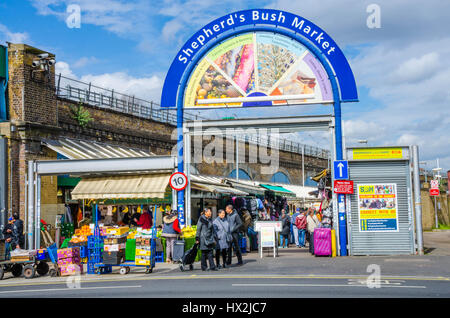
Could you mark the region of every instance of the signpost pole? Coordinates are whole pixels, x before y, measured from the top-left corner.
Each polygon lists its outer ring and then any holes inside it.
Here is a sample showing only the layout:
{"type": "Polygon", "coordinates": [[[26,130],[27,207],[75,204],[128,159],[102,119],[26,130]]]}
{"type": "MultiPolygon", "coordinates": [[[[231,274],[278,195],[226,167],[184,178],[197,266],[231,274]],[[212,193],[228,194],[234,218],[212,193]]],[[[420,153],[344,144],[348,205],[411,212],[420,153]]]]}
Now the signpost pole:
{"type": "Polygon", "coordinates": [[[424,254],[423,247],[423,242],[422,219],[422,208],[420,188],[419,163],[418,146],[414,145],[412,148],[413,154],[413,167],[414,179],[413,177],[414,185],[414,197],[415,201],[416,231],[417,240],[418,254],[423,255],[424,254]]]}
{"type": "MultiPolygon", "coordinates": [[[[184,113],[183,106],[181,102],[182,99],[178,99],[177,112],[177,151],[178,159],[177,163],[178,167],[178,172],[184,173],[184,167],[183,132],[183,121],[184,113]]],[[[184,215],[185,207],[185,189],[177,192],[178,217],[181,227],[185,227],[185,219],[184,215]]]]}
{"type": "MultiPolygon", "coordinates": [[[[340,256],[347,256],[347,230],[346,221],[345,194],[338,194],[338,207],[339,229],[339,234],[340,256]]],[[[336,160],[343,160],[342,137],[342,125],[341,110],[340,101],[338,97],[336,99],[336,89],[334,89],[335,100],[334,104],[335,124],[335,142],[336,150],[335,152],[336,156],[336,160]]]]}

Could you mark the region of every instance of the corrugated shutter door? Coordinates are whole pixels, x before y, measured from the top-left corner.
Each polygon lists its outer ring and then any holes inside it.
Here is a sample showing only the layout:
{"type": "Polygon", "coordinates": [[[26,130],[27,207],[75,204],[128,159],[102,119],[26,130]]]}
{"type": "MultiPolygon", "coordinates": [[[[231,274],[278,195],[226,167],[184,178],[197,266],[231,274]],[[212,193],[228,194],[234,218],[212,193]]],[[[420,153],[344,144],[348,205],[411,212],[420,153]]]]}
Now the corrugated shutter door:
{"type": "Polygon", "coordinates": [[[410,184],[410,170],[407,161],[349,161],[350,179],[354,181],[355,191],[351,198],[351,216],[349,228],[350,228],[350,251],[351,255],[391,255],[414,254],[412,215],[410,209],[408,187],[410,184]],[[370,184],[373,183],[393,183],[397,184],[398,220],[398,225],[399,231],[384,233],[380,232],[372,233],[359,231],[357,188],[357,184],[370,184]]]}

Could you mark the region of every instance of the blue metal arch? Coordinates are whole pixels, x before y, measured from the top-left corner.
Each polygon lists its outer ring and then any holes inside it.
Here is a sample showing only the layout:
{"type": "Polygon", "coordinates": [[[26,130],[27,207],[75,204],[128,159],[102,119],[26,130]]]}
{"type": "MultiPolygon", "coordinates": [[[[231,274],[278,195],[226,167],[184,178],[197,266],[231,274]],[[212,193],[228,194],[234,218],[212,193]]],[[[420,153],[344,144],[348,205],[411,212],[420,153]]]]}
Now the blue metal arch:
{"type": "MultiPolygon", "coordinates": [[[[278,33],[294,39],[304,45],[321,63],[328,75],[332,88],[334,103],[335,129],[335,155],[337,160],[343,160],[342,137],[342,124],[340,100],[340,90],[336,78],[328,60],[324,56],[312,43],[297,33],[280,27],[270,27],[251,25],[234,28],[230,31],[224,32],[220,36],[208,42],[193,58],[182,75],[181,81],[177,91],[177,124],[178,140],[177,144],[178,156],[178,171],[184,172],[183,151],[183,122],[184,118],[183,109],[184,93],[188,81],[192,72],[202,58],[215,46],[231,37],[239,35],[243,33],[263,31],[264,32],[278,33]]],[[[339,211],[339,232],[340,256],[347,256],[347,233],[345,215],[345,211],[339,211]]],[[[180,219],[184,225],[184,190],[178,192],[178,211],[180,219]]],[[[344,195],[338,195],[338,202],[344,201],[344,195]]]]}

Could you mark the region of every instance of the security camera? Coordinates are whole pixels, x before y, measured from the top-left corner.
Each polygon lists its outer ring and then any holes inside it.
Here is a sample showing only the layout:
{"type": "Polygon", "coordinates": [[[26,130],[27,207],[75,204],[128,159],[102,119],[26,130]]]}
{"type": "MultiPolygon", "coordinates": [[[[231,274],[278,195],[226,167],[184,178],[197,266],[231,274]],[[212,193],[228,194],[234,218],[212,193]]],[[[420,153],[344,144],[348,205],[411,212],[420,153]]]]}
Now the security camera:
{"type": "Polygon", "coordinates": [[[51,66],[55,64],[56,63],[54,59],[50,59],[49,61],[48,59],[48,65],[51,66]]]}
{"type": "Polygon", "coordinates": [[[41,63],[41,61],[40,60],[36,60],[32,62],[32,66],[34,67],[38,67],[41,63]]]}
{"type": "Polygon", "coordinates": [[[48,58],[49,54],[47,53],[42,53],[44,54],[39,54],[38,57],[39,58],[41,59],[48,58]]]}

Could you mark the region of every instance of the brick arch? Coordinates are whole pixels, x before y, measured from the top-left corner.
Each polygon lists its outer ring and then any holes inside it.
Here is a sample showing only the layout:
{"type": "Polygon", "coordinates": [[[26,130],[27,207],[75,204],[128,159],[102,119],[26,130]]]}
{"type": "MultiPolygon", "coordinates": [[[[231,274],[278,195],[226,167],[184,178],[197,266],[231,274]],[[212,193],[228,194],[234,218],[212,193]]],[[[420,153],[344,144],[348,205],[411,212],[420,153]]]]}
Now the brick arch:
{"type": "Polygon", "coordinates": [[[280,172],[281,173],[283,173],[288,179],[289,181],[289,183],[290,185],[293,181],[291,176],[288,170],[282,167],[279,167],[277,171],[274,173],[272,175],[269,180],[271,180],[274,175],[280,172]]]}

